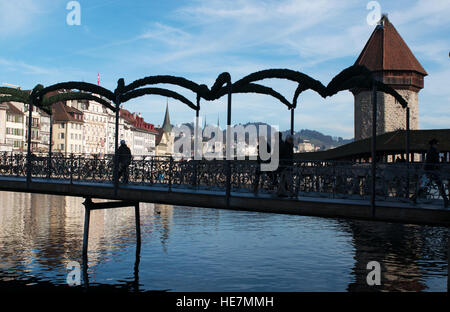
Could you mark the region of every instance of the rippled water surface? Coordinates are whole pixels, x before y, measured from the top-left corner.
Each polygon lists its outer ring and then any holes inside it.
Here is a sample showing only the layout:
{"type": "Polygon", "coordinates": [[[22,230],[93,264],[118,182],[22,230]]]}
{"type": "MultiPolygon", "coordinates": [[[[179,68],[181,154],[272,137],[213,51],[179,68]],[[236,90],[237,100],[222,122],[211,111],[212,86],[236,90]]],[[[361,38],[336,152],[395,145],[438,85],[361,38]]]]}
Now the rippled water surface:
{"type": "MultiPolygon", "coordinates": [[[[447,245],[449,230],[445,228],[311,217],[171,206],[141,203],[142,243],[140,253],[136,253],[136,241],[134,207],[92,211],[89,237],[88,286],[109,285],[133,290],[210,291],[368,291],[373,290],[418,291],[445,291],[447,280],[447,245]],[[367,264],[370,260],[381,263],[381,286],[369,287],[366,282],[367,264]]],[[[0,284],[15,280],[30,285],[42,284],[67,285],[67,264],[72,261],[81,262],[84,216],[83,199],[78,198],[31,194],[0,192],[0,284]]]]}

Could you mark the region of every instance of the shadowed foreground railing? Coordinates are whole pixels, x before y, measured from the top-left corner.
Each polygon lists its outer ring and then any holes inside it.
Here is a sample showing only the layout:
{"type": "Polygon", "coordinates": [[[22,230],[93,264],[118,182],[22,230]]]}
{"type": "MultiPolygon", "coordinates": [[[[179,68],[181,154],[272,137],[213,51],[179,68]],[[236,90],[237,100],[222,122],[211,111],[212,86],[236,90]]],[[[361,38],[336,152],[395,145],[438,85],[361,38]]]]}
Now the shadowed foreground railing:
{"type": "MultiPolygon", "coordinates": [[[[370,163],[358,163],[331,161],[295,161],[292,166],[279,167],[278,171],[266,172],[258,171],[259,165],[256,161],[236,160],[230,162],[231,170],[231,188],[233,192],[252,192],[277,194],[283,174],[288,182],[287,197],[309,197],[369,200],[371,177],[370,163]]],[[[226,161],[214,160],[182,160],[177,161],[170,157],[148,157],[139,159],[135,156],[128,169],[129,185],[149,185],[173,188],[178,188],[222,191],[226,190],[226,161]]],[[[425,189],[419,200],[430,203],[442,201],[437,181],[441,181],[447,194],[449,194],[450,164],[440,164],[434,172],[426,172],[422,163],[407,164],[403,163],[379,163],[376,172],[376,200],[409,201],[420,185],[425,189]],[[431,174],[435,179],[423,179],[431,174]]],[[[46,155],[33,155],[31,163],[31,177],[34,178],[71,181],[69,183],[79,182],[113,183],[113,154],[102,157],[95,157],[88,155],[72,155],[68,157],[54,154],[51,158],[46,155]]],[[[26,156],[22,154],[4,153],[0,155],[0,175],[7,176],[26,177],[27,169],[26,156]]]]}

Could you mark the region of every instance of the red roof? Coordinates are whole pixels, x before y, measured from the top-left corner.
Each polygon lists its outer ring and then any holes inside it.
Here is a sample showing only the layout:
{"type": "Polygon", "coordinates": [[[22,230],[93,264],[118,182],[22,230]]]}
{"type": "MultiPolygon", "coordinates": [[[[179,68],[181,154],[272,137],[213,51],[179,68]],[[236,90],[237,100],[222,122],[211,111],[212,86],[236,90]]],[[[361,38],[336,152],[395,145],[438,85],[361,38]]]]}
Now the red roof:
{"type": "Polygon", "coordinates": [[[70,107],[66,105],[61,102],[57,102],[52,106],[53,114],[53,120],[57,122],[78,122],[82,123],[83,121],[83,113],[77,109],[70,107]]]}
{"type": "Polygon", "coordinates": [[[5,104],[7,105],[7,110],[8,114],[20,115],[24,115],[24,111],[23,113],[21,110],[11,103],[6,102],[5,104]]]}
{"type": "Polygon", "coordinates": [[[428,74],[411,51],[405,42],[395,28],[390,22],[386,16],[382,17],[381,24],[376,27],[357,60],[354,64],[366,66],[370,71],[414,71],[424,76],[428,74]]]}
{"type": "Polygon", "coordinates": [[[150,132],[156,134],[158,133],[153,124],[148,123],[143,120],[145,119],[141,117],[124,109],[120,109],[120,116],[126,120],[130,123],[136,128],[145,131],[150,132]]]}

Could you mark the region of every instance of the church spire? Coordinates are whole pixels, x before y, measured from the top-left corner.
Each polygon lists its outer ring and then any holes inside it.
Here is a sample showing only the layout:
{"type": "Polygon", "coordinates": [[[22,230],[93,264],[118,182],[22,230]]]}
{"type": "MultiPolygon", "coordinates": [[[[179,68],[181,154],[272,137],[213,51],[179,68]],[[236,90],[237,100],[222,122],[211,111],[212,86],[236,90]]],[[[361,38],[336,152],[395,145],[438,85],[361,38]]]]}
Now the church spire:
{"type": "Polygon", "coordinates": [[[164,132],[169,133],[172,131],[172,126],[170,122],[170,119],[168,105],[168,101],[167,99],[166,105],[166,109],[165,116],[162,128],[164,132]]]}

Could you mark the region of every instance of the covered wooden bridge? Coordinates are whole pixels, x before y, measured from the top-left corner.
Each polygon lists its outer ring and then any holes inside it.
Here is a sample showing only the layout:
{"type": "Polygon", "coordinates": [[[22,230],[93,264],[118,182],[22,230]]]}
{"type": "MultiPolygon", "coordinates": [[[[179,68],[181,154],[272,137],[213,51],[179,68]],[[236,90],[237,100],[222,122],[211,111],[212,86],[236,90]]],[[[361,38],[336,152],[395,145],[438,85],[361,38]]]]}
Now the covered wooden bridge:
{"type": "MultiPolygon", "coordinates": [[[[321,161],[326,160],[337,160],[357,162],[370,162],[372,150],[371,147],[371,138],[367,138],[334,148],[330,150],[305,153],[299,153],[295,155],[296,159],[301,160],[321,161]]],[[[439,142],[439,149],[441,153],[441,162],[450,162],[450,129],[436,129],[434,130],[410,130],[410,152],[411,162],[421,162],[425,160],[426,153],[429,148],[428,142],[432,139],[437,139],[439,142]]],[[[379,162],[394,162],[398,159],[406,159],[406,130],[399,130],[386,133],[377,136],[376,141],[376,154],[379,162]]]]}

